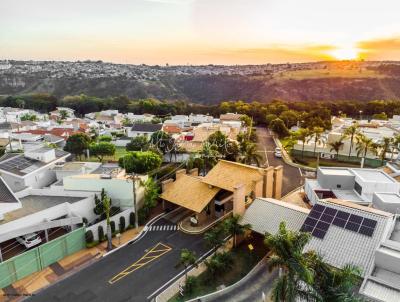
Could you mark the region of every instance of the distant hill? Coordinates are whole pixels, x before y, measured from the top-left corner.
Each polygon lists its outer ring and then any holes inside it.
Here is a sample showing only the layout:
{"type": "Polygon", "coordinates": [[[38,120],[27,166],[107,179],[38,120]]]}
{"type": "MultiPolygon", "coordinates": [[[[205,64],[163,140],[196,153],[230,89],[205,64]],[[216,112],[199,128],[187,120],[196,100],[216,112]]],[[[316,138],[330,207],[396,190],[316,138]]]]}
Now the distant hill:
{"type": "Polygon", "coordinates": [[[291,68],[259,74],[206,74],[202,73],[182,74],[175,72],[160,72],[155,76],[149,76],[144,79],[120,74],[118,76],[105,74],[98,77],[77,76],[66,73],[56,77],[47,72],[36,72],[0,71],[0,95],[6,95],[39,92],[51,93],[59,97],[70,95],[84,94],[101,97],[125,95],[131,98],[146,98],[150,97],[169,100],[179,99],[197,103],[214,104],[224,100],[238,100],[267,102],[277,98],[288,101],[324,101],[347,100],[366,101],[378,99],[395,100],[400,100],[400,64],[377,64],[373,66],[357,65],[353,64],[349,67],[345,65],[326,65],[322,68],[320,64],[314,68],[310,66],[303,70],[298,70],[291,68]]]}

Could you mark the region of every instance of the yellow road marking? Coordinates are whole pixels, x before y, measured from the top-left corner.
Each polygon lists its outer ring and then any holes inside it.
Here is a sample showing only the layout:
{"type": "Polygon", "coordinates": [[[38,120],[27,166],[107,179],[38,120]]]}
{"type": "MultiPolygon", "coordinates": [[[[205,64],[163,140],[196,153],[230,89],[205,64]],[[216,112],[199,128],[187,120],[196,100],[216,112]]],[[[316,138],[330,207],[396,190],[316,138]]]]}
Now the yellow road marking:
{"type": "Polygon", "coordinates": [[[116,275],[111,279],[108,281],[111,285],[133,272],[151,262],[167,253],[172,250],[172,248],[162,243],[157,243],[157,244],[138,260],[121,272],[116,275]]]}

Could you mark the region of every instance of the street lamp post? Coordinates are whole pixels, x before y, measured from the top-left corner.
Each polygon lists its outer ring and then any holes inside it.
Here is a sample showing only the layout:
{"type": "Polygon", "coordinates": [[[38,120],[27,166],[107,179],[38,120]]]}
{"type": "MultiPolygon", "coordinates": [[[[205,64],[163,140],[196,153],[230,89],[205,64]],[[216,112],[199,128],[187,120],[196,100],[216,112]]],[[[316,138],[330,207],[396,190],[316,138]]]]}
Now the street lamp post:
{"type": "Polygon", "coordinates": [[[133,173],[130,175],[128,175],[128,178],[132,180],[133,188],[133,204],[135,216],[135,228],[138,228],[138,213],[137,204],[137,200],[136,195],[137,197],[136,190],[136,181],[141,179],[140,178],[140,177],[133,173]]]}
{"type": "Polygon", "coordinates": [[[360,122],[362,119],[362,115],[363,111],[361,110],[359,111],[360,117],[360,122]]]}

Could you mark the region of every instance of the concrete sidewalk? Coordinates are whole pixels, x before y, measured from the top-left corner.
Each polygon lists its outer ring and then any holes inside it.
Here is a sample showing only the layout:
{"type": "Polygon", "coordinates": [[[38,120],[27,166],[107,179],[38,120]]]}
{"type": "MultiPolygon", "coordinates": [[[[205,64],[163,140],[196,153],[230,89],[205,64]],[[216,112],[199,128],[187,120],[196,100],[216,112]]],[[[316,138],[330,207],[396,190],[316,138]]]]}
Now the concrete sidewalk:
{"type": "MultiPolygon", "coordinates": [[[[107,242],[102,242],[102,243],[92,248],[84,249],[66,257],[39,272],[30,275],[18,281],[7,287],[0,290],[0,302],[20,301],[25,298],[34,295],[34,293],[54,283],[63,279],[87,266],[101,258],[107,251],[107,242]]],[[[113,238],[113,247],[115,248],[126,243],[136,237],[142,229],[142,228],[128,230],[121,234],[121,238],[113,238]]]]}

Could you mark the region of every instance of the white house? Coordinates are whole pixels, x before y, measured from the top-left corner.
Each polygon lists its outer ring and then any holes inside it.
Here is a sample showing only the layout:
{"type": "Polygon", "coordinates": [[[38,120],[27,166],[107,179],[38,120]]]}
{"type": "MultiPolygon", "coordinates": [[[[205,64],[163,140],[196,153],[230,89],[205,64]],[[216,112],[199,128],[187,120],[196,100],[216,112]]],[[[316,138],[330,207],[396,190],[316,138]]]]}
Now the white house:
{"type": "Polygon", "coordinates": [[[69,153],[64,151],[45,147],[39,147],[41,148],[27,151],[24,153],[6,153],[0,160],[0,172],[4,180],[14,193],[15,192],[22,190],[28,187],[33,188],[42,188],[49,185],[55,181],[56,181],[56,173],[50,169],[58,162],[65,161],[70,155],[69,153]]]}
{"type": "Polygon", "coordinates": [[[144,124],[135,124],[131,127],[127,129],[127,136],[131,138],[139,136],[144,136],[150,138],[151,135],[156,132],[161,130],[163,125],[161,124],[142,123],[144,124]]]}

